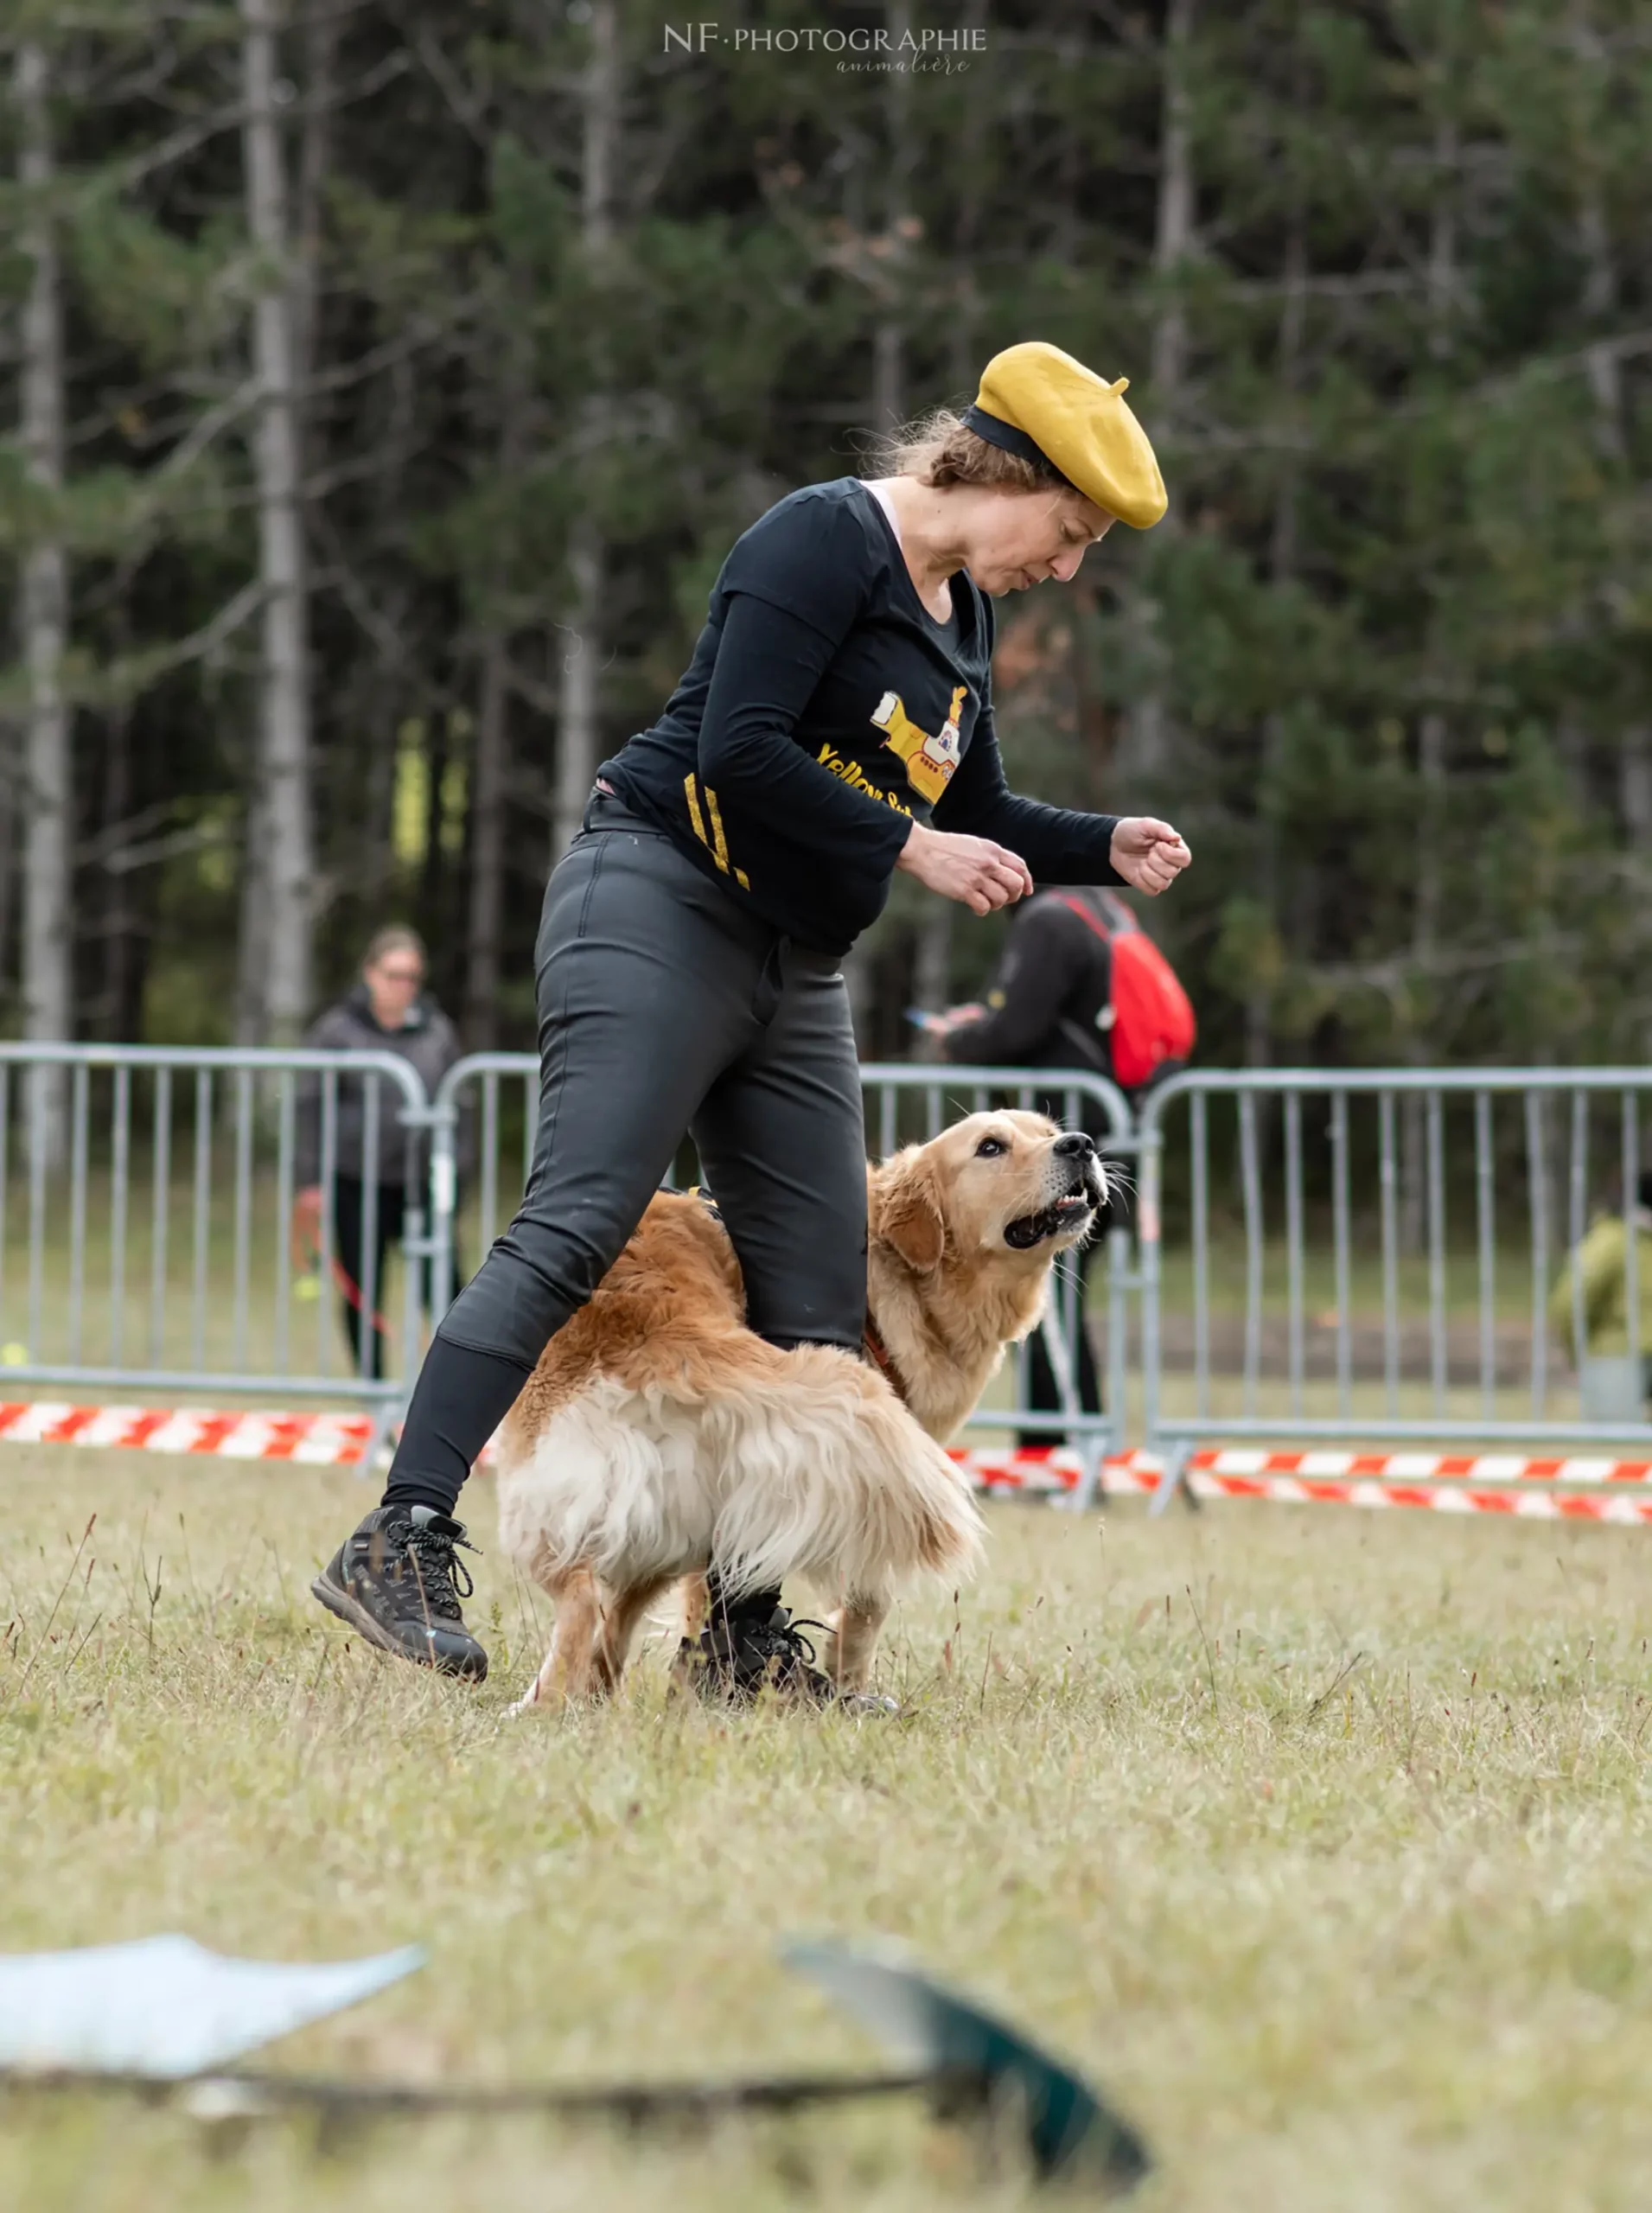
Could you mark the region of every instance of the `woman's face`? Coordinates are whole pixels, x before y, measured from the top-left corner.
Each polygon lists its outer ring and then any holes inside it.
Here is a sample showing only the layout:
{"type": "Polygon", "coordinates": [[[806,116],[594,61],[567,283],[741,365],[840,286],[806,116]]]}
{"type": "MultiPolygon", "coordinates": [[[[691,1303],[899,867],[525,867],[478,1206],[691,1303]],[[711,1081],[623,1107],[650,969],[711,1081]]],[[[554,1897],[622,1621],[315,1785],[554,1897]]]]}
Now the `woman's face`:
{"type": "Polygon", "coordinates": [[[1049,578],[1067,582],[1076,573],[1088,547],[1105,535],[1116,518],[1076,490],[1024,492],[982,488],[978,491],[966,529],[969,548],[965,564],[977,585],[990,596],[1002,596],[1049,578]]]}
{"type": "Polygon", "coordinates": [[[392,1029],[401,1025],[423,985],[423,966],[418,953],[410,947],[398,947],[386,951],[378,960],[367,966],[363,973],[372,1000],[375,1017],[382,1028],[392,1029]]]}

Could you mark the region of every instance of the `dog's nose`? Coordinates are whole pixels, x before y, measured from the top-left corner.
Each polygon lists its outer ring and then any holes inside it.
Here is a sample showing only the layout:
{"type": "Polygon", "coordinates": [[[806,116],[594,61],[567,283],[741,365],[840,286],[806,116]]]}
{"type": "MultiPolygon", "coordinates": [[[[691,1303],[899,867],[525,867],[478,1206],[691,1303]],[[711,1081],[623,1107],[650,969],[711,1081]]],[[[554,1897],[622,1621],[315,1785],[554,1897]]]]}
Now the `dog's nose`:
{"type": "Polygon", "coordinates": [[[1094,1154],[1094,1149],[1092,1138],[1086,1133],[1080,1132],[1067,1132],[1057,1139],[1052,1150],[1056,1155],[1066,1158],[1089,1156],[1094,1154]]]}

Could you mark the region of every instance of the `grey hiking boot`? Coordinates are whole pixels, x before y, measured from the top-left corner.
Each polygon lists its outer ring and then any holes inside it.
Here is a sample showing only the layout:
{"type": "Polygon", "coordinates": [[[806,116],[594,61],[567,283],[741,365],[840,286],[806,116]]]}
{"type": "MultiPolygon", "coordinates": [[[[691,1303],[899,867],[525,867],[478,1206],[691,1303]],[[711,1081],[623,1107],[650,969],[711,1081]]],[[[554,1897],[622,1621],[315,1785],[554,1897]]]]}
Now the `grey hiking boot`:
{"type": "Polygon", "coordinates": [[[477,1681],[486,1678],[488,1662],[486,1652],[465,1628],[459,1600],[472,1594],[474,1585],[455,1547],[475,1551],[467,1542],[464,1525],[425,1506],[378,1507],[367,1515],[310,1587],[320,1602],[375,1646],[414,1662],[477,1681]]]}
{"type": "Polygon", "coordinates": [[[794,1618],[771,1591],[737,1600],[714,1602],[711,1615],[697,1642],[684,1639],[677,1659],[679,1674],[692,1677],[703,1697],[737,1704],[751,1702],[766,1688],[789,1700],[858,1713],[894,1713],[899,1710],[896,1701],[872,1693],[844,1690],[815,1664],[815,1648],[806,1629],[826,1630],[825,1623],[794,1618]]]}

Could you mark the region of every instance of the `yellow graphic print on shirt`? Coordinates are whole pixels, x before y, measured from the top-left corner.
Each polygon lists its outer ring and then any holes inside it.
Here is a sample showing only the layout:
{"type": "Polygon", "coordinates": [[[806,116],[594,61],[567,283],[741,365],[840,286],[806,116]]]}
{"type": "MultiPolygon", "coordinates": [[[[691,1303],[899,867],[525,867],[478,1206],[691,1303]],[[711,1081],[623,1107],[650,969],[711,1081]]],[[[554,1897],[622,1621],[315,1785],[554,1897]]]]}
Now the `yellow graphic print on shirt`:
{"type": "Polygon", "coordinates": [[[713,835],[708,837],[696,788],[697,779],[693,771],[685,777],[685,789],[692,826],[698,839],[711,853],[721,873],[731,873],[743,890],[749,890],[749,879],[743,870],[730,864],[724,827],[715,791],[708,786],[702,787],[713,835]]]}
{"type": "Polygon", "coordinates": [[[960,722],[968,687],[960,685],[954,692],[947,719],[940,734],[931,737],[909,719],[897,692],[884,692],[870,719],[888,734],[884,742],[905,763],[909,784],[931,804],[940,800],[961,760],[960,722]]]}
{"type": "Polygon", "coordinates": [[[893,789],[885,790],[870,779],[858,762],[844,756],[828,741],[823,743],[817,756],[819,762],[841,781],[910,817],[911,810],[905,799],[893,789]]]}

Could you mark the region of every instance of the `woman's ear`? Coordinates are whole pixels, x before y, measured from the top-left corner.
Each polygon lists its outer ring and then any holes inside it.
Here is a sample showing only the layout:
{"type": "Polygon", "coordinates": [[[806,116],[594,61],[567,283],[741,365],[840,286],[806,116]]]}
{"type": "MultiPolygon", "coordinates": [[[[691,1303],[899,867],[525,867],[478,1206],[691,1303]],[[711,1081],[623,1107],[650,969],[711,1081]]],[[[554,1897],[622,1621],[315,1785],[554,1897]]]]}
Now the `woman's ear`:
{"type": "Polygon", "coordinates": [[[920,1161],[898,1167],[883,1190],[876,1226],[877,1233],[913,1270],[925,1273],[937,1266],[946,1247],[946,1227],[931,1164],[920,1161]]]}

